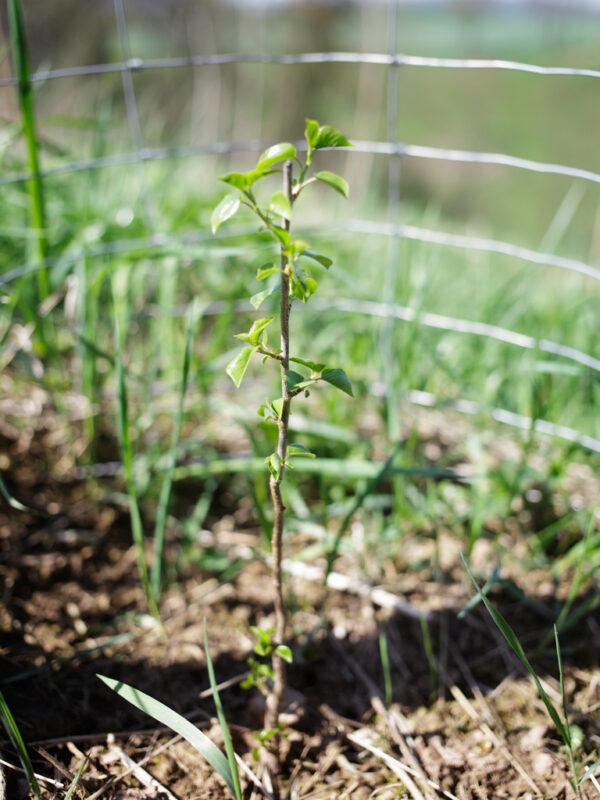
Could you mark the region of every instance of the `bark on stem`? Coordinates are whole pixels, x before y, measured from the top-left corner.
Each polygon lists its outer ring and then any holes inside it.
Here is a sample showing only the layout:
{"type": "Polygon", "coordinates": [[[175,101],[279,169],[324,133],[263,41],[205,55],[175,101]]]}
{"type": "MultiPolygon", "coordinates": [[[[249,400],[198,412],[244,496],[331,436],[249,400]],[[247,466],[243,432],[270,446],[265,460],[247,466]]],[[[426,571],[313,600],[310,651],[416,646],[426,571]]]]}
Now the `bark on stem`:
{"type": "MultiPolygon", "coordinates": [[[[272,579],[274,599],[275,629],[273,640],[274,647],[283,643],[285,639],[287,615],[283,593],[281,568],[285,507],[282,499],[281,488],[288,448],[288,436],[290,409],[292,397],[287,387],[286,372],[289,368],[289,353],[290,349],[289,322],[291,306],[289,289],[290,280],[288,259],[282,244],[281,252],[280,334],[281,338],[280,368],[283,404],[278,426],[279,430],[277,450],[280,461],[280,470],[277,478],[270,477],[270,488],[274,510],[274,520],[272,536],[272,579]]],[[[274,676],[272,689],[266,699],[265,730],[277,729],[282,702],[286,687],[286,676],[285,661],[274,651],[272,662],[274,676]]],[[[270,740],[270,750],[266,755],[265,761],[271,775],[274,798],[279,798],[279,774],[280,768],[279,745],[279,735],[270,740]]],[[[292,161],[287,161],[283,169],[284,191],[292,204],[292,161]]],[[[283,227],[289,232],[290,220],[283,220],[283,227]]]]}

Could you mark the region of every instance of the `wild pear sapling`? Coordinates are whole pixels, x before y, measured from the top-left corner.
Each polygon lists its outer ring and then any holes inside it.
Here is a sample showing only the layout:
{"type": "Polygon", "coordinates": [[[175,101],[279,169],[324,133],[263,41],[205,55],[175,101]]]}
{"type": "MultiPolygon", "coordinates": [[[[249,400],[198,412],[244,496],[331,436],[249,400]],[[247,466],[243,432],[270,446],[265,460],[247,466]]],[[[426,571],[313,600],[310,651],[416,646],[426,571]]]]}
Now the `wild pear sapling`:
{"type": "Polygon", "coordinates": [[[310,172],[314,153],[321,149],[352,146],[344,135],[330,126],[324,126],[307,118],[305,133],[307,147],[305,161],[301,160],[294,145],[287,143],[276,143],[261,155],[254,169],[245,173],[230,173],[219,178],[235,190],[225,196],[213,211],[211,221],[213,233],[243,206],[250,208],[261,223],[260,230],[271,235],[279,247],[279,263],[268,262],[257,269],[256,279],[261,282],[277,275],[269,287],[253,295],[249,300],[257,311],[268,297],[279,292],[279,347],[270,346],[267,331],[275,317],[256,319],[248,331],[235,336],[246,344],[225,369],[238,388],[254,355],[261,356],[263,364],[271,359],[279,365],[281,379],[281,397],[266,401],[259,410],[260,415],[278,426],[277,449],[266,459],[274,512],[272,540],[272,572],[275,627],[270,643],[272,659],[272,684],[267,693],[264,729],[274,734],[271,740],[272,774],[275,779],[278,769],[278,721],[286,682],[285,661],[291,658],[290,649],[284,644],[287,618],[281,578],[282,542],[285,508],[282,500],[281,486],[286,467],[291,467],[292,458],[315,456],[301,445],[289,442],[289,421],[293,399],[302,394],[308,396],[310,387],[323,381],[352,396],[351,382],[341,368],[329,368],[326,364],[290,354],[290,315],[293,298],[306,304],[317,289],[317,283],[305,266],[307,259],[327,269],[333,264],[331,259],[311,249],[307,242],[293,237],[291,228],[293,205],[308,185],[315,182],[325,183],[346,198],[349,188],[343,177],[328,171],[310,172]],[[260,203],[255,193],[255,184],[274,173],[282,173],[283,187],[272,194],[266,204],[260,203]]]}

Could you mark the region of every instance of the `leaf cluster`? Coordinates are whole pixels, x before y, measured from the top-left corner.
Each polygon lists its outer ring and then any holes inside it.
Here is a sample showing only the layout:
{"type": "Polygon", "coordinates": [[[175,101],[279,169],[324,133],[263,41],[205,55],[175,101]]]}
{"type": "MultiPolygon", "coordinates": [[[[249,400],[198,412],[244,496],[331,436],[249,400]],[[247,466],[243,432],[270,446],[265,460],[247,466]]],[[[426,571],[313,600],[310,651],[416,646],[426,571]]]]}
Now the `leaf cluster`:
{"type": "MultiPolygon", "coordinates": [[[[307,270],[308,262],[327,269],[333,264],[329,257],[313,250],[305,240],[294,238],[289,231],[293,204],[307,185],[316,181],[326,184],[345,197],[349,194],[345,179],[330,171],[320,171],[307,178],[315,150],[352,146],[346,137],[334,128],[307,118],[305,131],[306,147],[306,160],[301,162],[294,145],[286,142],[275,144],[262,153],[253,169],[245,173],[229,173],[221,177],[222,181],[237,190],[224,197],[214,210],[211,219],[213,234],[225,222],[233,217],[242,206],[250,208],[261,223],[260,231],[268,231],[281,249],[281,265],[268,261],[257,268],[256,279],[260,282],[279,276],[268,287],[252,295],[250,302],[256,310],[272,295],[281,291],[283,271],[288,278],[290,298],[306,303],[317,289],[317,281],[307,270]],[[277,165],[283,161],[294,161],[297,165],[297,176],[292,180],[289,195],[280,190],[274,192],[265,204],[259,204],[255,191],[257,182],[268,176],[282,171],[277,165]]],[[[246,345],[227,365],[226,371],[238,389],[255,352],[263,357],[263,362],[269,358],[282,362],[281,350],[269,348],[267,327],[273,322],[273,316],[255,320],[250,330],[234,335],[246,345]]],[[[321,380],[352,396],[352,386],[344,370],[297,357],[289,359],[309,370],[308,376],[290,368],[286,372],[287,389],[291,398],[303,392],[308,395],[308,388],[321,380]]],[[[281,400],[267,401],[258,412],[264,417],[278,422],[281,415],[281,400]]],[[[279,474],[281,465],[274,453],[267,461],[271,474],[279,474]]],[[[313,454],[296,452],[305,455],[313,454]]]]}
{"type": "Polygon", "coordinates": [[[252,633],[258,638],[252,652],[260,658],[256,659],[253,655],[248,656],[247,661],[250,670],[249,674],[241,684],[242,687],[248,689],[255,686],[264,694],[268,694],[268,685],[273,679],[273,669],[271,665],[263,661],[262,659],[271,657],[273,653],[277,653],[286,663],[292,663],[292,654],[290,648],[286,645],[275,646],[272,639],[274,632],[274,628],[262,629],[256,626],[251,626],[252,633]]]}

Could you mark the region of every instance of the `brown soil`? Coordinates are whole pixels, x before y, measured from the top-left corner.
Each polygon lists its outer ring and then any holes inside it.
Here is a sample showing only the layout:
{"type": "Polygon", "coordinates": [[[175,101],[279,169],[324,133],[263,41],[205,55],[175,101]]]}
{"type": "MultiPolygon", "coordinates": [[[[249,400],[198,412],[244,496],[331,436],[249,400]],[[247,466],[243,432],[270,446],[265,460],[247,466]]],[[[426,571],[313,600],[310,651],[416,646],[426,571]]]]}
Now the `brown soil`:
{"type": "MultiPolygon", "coordinates": [[[[3,506],[0,512],[0,575],[2,579],[0,687],[30,749],[44,798],[61,798],[84,757],[89,761],[75,796],[109,800],[160,797],[201,800],[229,796],[221,780],[189,745],[111,693],[95,676],[97,672],[123,680],[156,697],[194,721],[219,744],[222,740],[210,694],[201,626],[206,617],[211,651],[218,680],[231,682],[221,693],[237,751],[255,774],[259,771],[254,752],[261,723],[261,695],[238,685],[253,644],[250,625],[268,626],[272,613],[268,570],[260,560],[260,534],[247,522],[242,530],[231,509],[199,536],[205,545],[216,543],[244,565],[227,583],[198,567],[182,566],[179,581],[161,599],[163,628],[147,615],[138,580],[123,497],[81,478],[65,460],[59,428],[46,420],[24,445],[19,432],[4,424],[5,479],[16,498],[53,513],[47,518],[3,506]]],[[[532,682],[481,606],[459,619],[458,613],[472,597],[458,555],[460,542],[441,529],[436,559],[432,538],[415,536],[371,571],[378,584],[404,604],[385,610],[367,584],[360,558],[348,555],[336,561],[335,570],[352,581],[344,592],[299,575],[287,580],[294,661],[289,671],[290,695],[285,718],[283,789],[290,798],[474,798],[571,798],[568,757],[532,682]],[[386,632],[391,666],[393,704],[386,709],[378,636],[386,632]],[[428,656],[425,641],[428,632],[433,652],[428,656]]],[[[600,616],[597,609],[561,636],[571,723],[580,726],[584,739],[580,754],[600,751],[600,616]]],[[[557,597],[564,597],[569,584],[554,586],[546,571],[520,573],[515,560],[503,568],[504,581],[490,596],[531,654],[551,628],[557,597]]],[[[29,797],[15,753],[6,742],[2,754],[8,799],[29,797]]],[[[532,659],[553,702],[560,704],[556,659],[550,648],[532,659]]],[[[491,543],[481,539],[473,554],[473,564],[489,574],[496,558],[491,543]]],[[[519,549],[515,531],[504,528],[498,533],[506,548],[519,549]]],[[[589,780],[583,786],[583,797],[597,796],[589,780]]],[[[167,547],[172,562],[178,553],[175,538],[167,547]]],[[[247,778],[242,776],[246,798],[254,792],[247,778]]]]}

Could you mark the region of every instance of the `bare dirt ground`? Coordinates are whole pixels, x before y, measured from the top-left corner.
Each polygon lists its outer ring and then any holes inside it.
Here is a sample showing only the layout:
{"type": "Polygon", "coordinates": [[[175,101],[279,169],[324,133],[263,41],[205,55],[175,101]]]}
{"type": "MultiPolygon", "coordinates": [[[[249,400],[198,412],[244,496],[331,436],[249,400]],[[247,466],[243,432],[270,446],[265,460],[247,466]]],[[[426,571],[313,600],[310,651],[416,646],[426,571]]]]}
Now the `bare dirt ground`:
{"type": "MultiPolygon", "coordinates": [[[[61,798],[83,759],[89,759],[75,796],[111,800],[164,797],[191,800],[229,796],[223,782],[190,746],[114,695],[95,676],[99,673],[118,678],[162,700],[195,722],[219,744],[222,740],[210,692],[202,641],[202,619],[207,620],[211,653],[237,751],[254,774],[258,768],[254,752],[262,720],[261,695],[239,687],[252,648],[251,625],[267,626],[272,612],[268,569],[256,555],[261,535],[248,522],[239,526],[231,509],[216,508],[200,539],[206,546],[216,542],[242,565],[225,583],[206,570],[187,565],[161,601],[163,628],[147,615],[135,565],[127,515],[118,497],[79,475],[68,461],[59,428],[47,418],[27,440],[6,419],[1,430],[5,480],[16,498],[52,513],[49,519],[3,506],[0,510],[1,645],[0,687],[28,744],[45,798],[61,798]]],[[[436,559],[433,539],[416,536],[385,560],[379,593],[365,581],[364,563],[351,554],[339,559],[334,568],[347,582],[326,588],[310,574],[287,577],[292,651],[284,744],[283,787],[289,798],[460,798],[574,798],[569,782],[569,761],[533,684],[482,607],[459,619],[458,613],[472,597],[458,555],[461,543],[442,529],[436,559]],[[379,632],[387,634],[394,701],[386,707],[379,632]]],[[[600,614],[594,610],[561,636],[570,720],[582,730],[582,753],[598,755],[600,748],[600,614]]],[[[569,584],[555,585],[545,569],[520,574],[515,561],[503,568],[504,581],[490,596],[531,655],[551,628],[557,598],[566,596],[569,584]]],[[[16,800],[30,796],[15,754],[5,741],[1,749],[7,799],[16,800]]],[[[560,704],[556,659],[551,644],[532,659],[553,702],[560,704]]],[[[491,543],[481,539],[472,555],[475,566],[493,568],[496,558],[491,543]]],[[[518,549],[521,545],[515,520],[500,522],[504,546],[518,549]]],[[[245,797],[260,796],[247,775],[242,775],[245,797]]],[[[585,798],[598,796],[589,780],[582,789],[585,798]]],[[[178,557],[175,541],[167,547],[170,560],[178,557]]]]}

